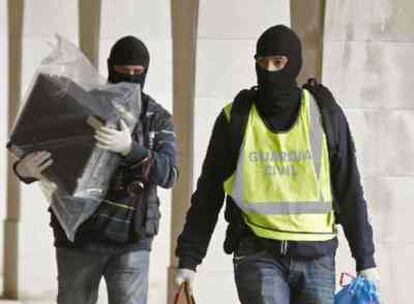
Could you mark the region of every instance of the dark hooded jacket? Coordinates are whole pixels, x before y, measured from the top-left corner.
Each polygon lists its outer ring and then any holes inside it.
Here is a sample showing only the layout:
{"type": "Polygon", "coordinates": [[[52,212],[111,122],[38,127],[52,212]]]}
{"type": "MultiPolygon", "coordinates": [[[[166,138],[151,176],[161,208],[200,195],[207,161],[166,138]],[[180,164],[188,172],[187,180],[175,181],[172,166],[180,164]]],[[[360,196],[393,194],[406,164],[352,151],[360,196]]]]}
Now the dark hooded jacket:
{"type": "MultiPolygon", "coordinates": [[[[243,130],[238,128],[235,135],[223,109],[216,120],[196,189],[191,199],[191,206],[187,214],[185,227],[178,240],[176,254],[179,258],[179,267],[195,270],[204,258],[222,206],[226,200],[225,220],[229,223],[224,244],[225,252],[244,256],[267,249],[273,254],[310,259],[334,253],[337,247],[337,238],[324,242],[300,242],[290,241],[285,244],[279,241],[259,238],[245,224],[240,210],[229,196],[225,197],[223,183],[234,171],[237,165],[238,153],[233,146],[232,136],[243,138],[243,130]]],[[[315,97],[325,105],[324,117],[332,122],[334,138],[327,139],[335,143],[335,153],[330,154],[330,162],[333,194],[337,208],[336,213],[337,220],[343,227],[351,249],[358,270],[374,267],[372,229],[368,221],[366,203],[364,199],[356,159],[353,141],[345,115],[327,88],[320,86],[314,91],[315,97]]],[[[289,130],[297,116],[300,103],[301,90],[295,84],[302,62],[299,39],[293,31],[284,26],[275,26],[264,32],[257,42],[257,52],[255,57],[279,55],[287,56],[289,61],[285,69],[277,72],[267,72],[256,66],[258,87],[244,91],[255,97],[254,101],[264,122],[275,132],[289,130]]],[[[243,91],[238,94],[243,95],[243,91]]]]}
{"type": "MultiPolygon", "coordinates": [[[[122,197],[122,201],[129,201],[135,207],[134,222],[139,223],[130,228],[130,237],[121,242],[109,236],[105,227],[106,223],[98,225],[96,219],[100,213],[109,211],[103,210],[102,203],[94,215],[79,227],[75,236],[75,242],[70,242],[67,238],[53,211],[49,209],[56,247],[97,248],[110,250],[150,250],[153,236],[157,234],[160,216],[159,207],[160,202],[157,193],[157,186],[170,189],[178,178],[176,150],[176,140],[171,116],[166,110],[147,94],[142,93],[142,109],[140,120],[142,127],[142,131],[137,128],[132,132],[132,148],[129,154],[123,158],[119,168],[112,178],[108,192],[105,199],[109,198],[113,201],[117,197],[122,197]],[[135,189],[138,185],[143,185],[144,190],[143,195],[137,196],[135,189]]],[[[116,83],[122,81],[144,84],[149,64],[149,56],[148,51],[143,43],[135,37],[127,36],[117,41],[113,47],[108,60],[109,82],[116,83]],[[113,65],[137,64],[145,66],[145,72],[137,78],[127,79],[129,75],[120,75],[113,70],[113,65]]],[[[24,183],[33,183],[35,179],[21,177],[16,174],[24,183]]],[[[19,163],[15,162],[14,170],[19,163]]]]}

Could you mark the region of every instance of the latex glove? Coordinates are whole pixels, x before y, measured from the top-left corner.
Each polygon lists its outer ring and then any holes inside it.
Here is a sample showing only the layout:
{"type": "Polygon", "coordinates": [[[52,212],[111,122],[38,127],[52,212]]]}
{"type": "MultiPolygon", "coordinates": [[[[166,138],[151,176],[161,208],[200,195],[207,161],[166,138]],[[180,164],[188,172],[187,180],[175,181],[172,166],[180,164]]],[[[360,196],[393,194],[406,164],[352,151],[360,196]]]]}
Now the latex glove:
{"type": "Polygon", "coordinates": [[[368,268],[370,269],[366,269],[359,272],[358,275],[363,277],[375,284],[377,285],[379,282],[379,277],[378,273],[377,268],[368,268]]]}
{"type": "Polygon", "coordinates": [[[377,268],[369,268],[364,270],[363,270],[358,273],[358,276],[362,276],[363,277],[374,284],[376,288],[380,299],[380,303],[384,303],[382,299],[381,298],[380,285],[380,281],[378,272],[377,268]]]}
{"type": "Polygon", "coordinates": [[[190,293],[193,294],[193,283],[195,278],[196,272],[192,270],[181,268],[183,269],[178,269],[175,279],[176,288],[177,292],[182,284],[185,282],[187,282],[189,290],[190,293]]]}
{"type": "Polygon", "coordinates": [[[25,178],[35,178],[40,180],[44,178],[41,173],[53,164],[53,160],[51,157],[51,153],[46,151],[37,151],[27,155],[22,159],[20,161],[16,167],[16,172],[21,176],[25,178]]]}
{"type": "Polygon", "coordinates": [[[131,131],[128,127],[124,120],[121,119],[121,130],[117,130],[104,126],[97,129],[94,137],[97,141],[96,146],[103,149],[119,153],[125,156],[131,151],[132,140],[131,135],[131,131]]]}

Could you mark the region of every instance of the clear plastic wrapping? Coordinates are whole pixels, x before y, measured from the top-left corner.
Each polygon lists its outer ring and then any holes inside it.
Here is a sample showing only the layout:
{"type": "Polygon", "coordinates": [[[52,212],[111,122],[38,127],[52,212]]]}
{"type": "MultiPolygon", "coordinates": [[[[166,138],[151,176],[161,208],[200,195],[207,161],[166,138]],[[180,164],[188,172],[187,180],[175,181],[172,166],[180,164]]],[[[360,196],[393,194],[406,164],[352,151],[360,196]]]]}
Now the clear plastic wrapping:
{"type": "Polygon", "coordinates": [[[93,214],[107,193],[109,183],[121,160],[119,154],[103,150],[95,146],[96,142],[93,136],[96,129],[103,125],[118,129],[122,118],[131,130],[135,129],[141,110],[141,95],[139,85],[128,83],[108,85],[104,83],[103,79],[78,48],[58,35],[57,43],[50,55],[44,59],[37,70],[13,129],[8,145],[9,150],[19,158],[36,151],[51,151],[54,164],[43,172],[45,178],[40,181],[41,187],[69,240],[73,241],[78,227],[93,214]]]}

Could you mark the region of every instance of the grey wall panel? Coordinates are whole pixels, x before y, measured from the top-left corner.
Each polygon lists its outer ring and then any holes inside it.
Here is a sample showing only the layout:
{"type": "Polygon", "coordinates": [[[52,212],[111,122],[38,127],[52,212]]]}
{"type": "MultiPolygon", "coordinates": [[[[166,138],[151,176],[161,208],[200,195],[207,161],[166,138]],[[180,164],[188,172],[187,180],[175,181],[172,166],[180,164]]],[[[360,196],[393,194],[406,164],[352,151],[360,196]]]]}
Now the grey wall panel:
{"type": "Polygon", "coordinates": [[[374,199],[371,203],[371,209],[376,216],[372,219],[376,229],[376,237],[379,244],[383,246],[390,245],[405,244],[414,243],[414,236],[412,233],[412,213],[408,212],[412,207],[412,199],[414,195],[414,179],[406,177],[384,177],[378,179],[376,183],[376,191],[374,199]]]}
{"type": "Polygon", "coordinates": [[[412,19],[414,8],[414,2],[407,0],[387,0],[343,1],[335,0],[333,1],[327,1],[327,12],[329,12],[326,19],[326,37],[330,40],[350,41],[359,40],[377,40],[412,41],[414,37],[414,26],[412,19]]]}
{"type": "MultiPolygon", "coordinates": [[[[327,1],[325,34],[323,82],[330,87],[346,111],[356,143],[357,157],[368,201],[370,216],[373,224],[377,249],[376,257],[382,283],[382,292],[388,303],[408,304],[412,302],[409,280],[414,267],[412,260],[414,253],[411,215],[414,211],[414,194],[413,190],[414,182],[414,104],[412,100],[414,57],[414,2],[407,0],[374,0],[360,1],[327,1]]],[[[352,268],[353,262],[347,253],[347,249],[341,246],[338,255],[338,263],[343,268],[352,268]]],[[[342,236],[341,241],[345,243],[342,236]]]]}
{"type": "Polygon", "coordinates": [[[145,39],[161,39],[166,37],[171,37],[170,23],[166,21],[170,19],[170,1],[150,1],[124,0],[120,1],[102,0],[102,25],[101,38],[106,39],[111,39],[125,35],[135,35],[145,39]]]}
{"type": "Polygon", "coordinates": [[[414,179],[414,111],[402,111],[393,111],[387,114],[383,122],[385,126],[384,139],[384,145],[380,151],[385,155],[383,159],[387,175],[392,176],[396,175],[399,176],[406,176],[414,179]]]}
{"type": "Polygon", "coordinates": [[[353,135],[356,148],[356,154],[360,172],[363,177],[369,177],[376,176],[384,172],[384,164],[381,162],[382,158],[379,152],[384,143],[384,138],[379,131],[384,129],[383,116],[381,111],[369,110],[364,111],[349,109],[345,111],[351,131],[353,135]]]}
{"type": "Polygon", "coordinates": [[[256,40],[259,34],[267,28],[278,23],[282,23],[289,25],[290,22],[288,18],[281,18],[281,16],[289,16],[289,1],[279,0],[266,0],[244,1],[241,4],[240,0],[229,0],[223,1],[211,0],[209,1],[200,1],[200,14],[199,35],[200,39],[225,39],[256,40]]]}
{"type": "Polygon", "coordinates": [[[234,97],[241,89],[248,88],[256,84],[255,63],[254,59],[255,41],[251,40],[230,40],[204,39],[199,41],[197,56],[198,60],[196,82],[197,97],[214,97],[216,101],[223,104],[226,100],[231,101],[234,97]]]}
{"type": "Polygon", "coordinates": [[[404,43],[377,41],[328,41],[325,42],[324,71],[327,75],[324,79],[327,85],[334,88],[334,92],[340,97],[341,101],[345,107],[361,108],[414,109],[414,104],[411,100],[410,96],[413,85],[414,78],[410,76],[414,68],[414,44],[405,42],[404,43]]]}
{"type": "Polygon", "coordinates": [[[411,304],[412,300],[413,287],[412,286],[411,275],[414,271],[414,263],[413,265],[412,260],[414,249],[414,243],[398,244],[394,243],[387,246],[378,246],[378,259],[381,263],[381,276],[382,280],[381,284],[384,297],[387,301],[386,303],[411,304]]]}

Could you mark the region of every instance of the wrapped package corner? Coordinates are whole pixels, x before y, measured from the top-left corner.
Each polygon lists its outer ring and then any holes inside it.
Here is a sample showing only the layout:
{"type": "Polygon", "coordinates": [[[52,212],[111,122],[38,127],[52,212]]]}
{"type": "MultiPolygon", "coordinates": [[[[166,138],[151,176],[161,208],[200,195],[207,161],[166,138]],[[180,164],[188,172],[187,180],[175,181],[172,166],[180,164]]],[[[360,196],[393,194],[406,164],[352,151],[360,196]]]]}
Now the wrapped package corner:
{"type": "MultiPolygon", "coordinates": [[[[121,159],[119,155],[96,147],[94,137],[95,129],[105,125],[115,128],[119,127],[120,119],[124,119],[131,130],[135,129],[141,110],[141,93],[139,85],[128,83],[122,83],[110,85],[102,85],[98,80],[100,75],[92,73],[93,69],[83,54],[67,41],[62,40],[66,43],[58,43],[58,47],[69,47],[71,57],[76,64],[68,69],[68,60],[54,56],[53,61],[44,59],[47,63],[39,68],[29,89],[7,144],[8,149],[19,158],[36,151],[50,151],[54,164],[43,172],[45,179],[41,181],[41,187],[69,240],[74,241],[77,228],[94,213],[105,196],[112,176],[118,167],[121,159]],[[86,69],[91,77],[82,83],[77,76],[83,73],[77,69],[86,69]],[[57,70],[59,74],[52,74],[57,70]],[[76,50],[80,53],[75,55],[76,50]]],[[[65,52],[58,53],[65,57],[65,52]]]]}

